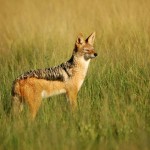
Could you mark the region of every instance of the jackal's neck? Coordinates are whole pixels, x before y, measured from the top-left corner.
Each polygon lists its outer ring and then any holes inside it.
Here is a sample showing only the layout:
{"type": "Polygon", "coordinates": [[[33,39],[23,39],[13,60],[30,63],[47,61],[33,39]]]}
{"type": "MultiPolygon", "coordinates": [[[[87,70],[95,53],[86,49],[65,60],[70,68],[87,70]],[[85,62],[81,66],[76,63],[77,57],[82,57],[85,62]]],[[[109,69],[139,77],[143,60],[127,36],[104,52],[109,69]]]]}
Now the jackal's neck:
{"type": "Polygon", "coordinates": [[[75,59],[73,54],[70,59],[69,58],[68,63],[73,64],[71,65],[75,65],[75,59]]]}
{"type": "Polygon", "coordinates": [[[71,57],[68,61],[69,63],[74,64],[78,63],[78,62],[82,61],[82,64],[84,62],[85,63],[89,63],[90,61],[90,59],[87,60],[83,57],[85,56],[79,56],[73,53],[71,57]]]}
{"type": "Polygon", "coordinates": [[[78,69],[76,70],[83,71],[85,73],[86,73],[90,62],[90,58],[89,60],[85,60],[84,57],[78,56],[77,56],[73,54],[69,60],[68,62],[74,66],[76,68],[78,69]]]}
{"type": "Polygon", "coordinates": [[[69,63],[73,64],[74,67],[72,67],[71,72],[71,76],[70,80],[71,79],[70,81],[75,84],[73,85],[76,86],[78,90],[79,90],[86,76],[90,60],[89,58],[89,60],[85,60],[84,57],[80,57],[73,55],[72,56],[68,62],[71,62],[69,63]]]}

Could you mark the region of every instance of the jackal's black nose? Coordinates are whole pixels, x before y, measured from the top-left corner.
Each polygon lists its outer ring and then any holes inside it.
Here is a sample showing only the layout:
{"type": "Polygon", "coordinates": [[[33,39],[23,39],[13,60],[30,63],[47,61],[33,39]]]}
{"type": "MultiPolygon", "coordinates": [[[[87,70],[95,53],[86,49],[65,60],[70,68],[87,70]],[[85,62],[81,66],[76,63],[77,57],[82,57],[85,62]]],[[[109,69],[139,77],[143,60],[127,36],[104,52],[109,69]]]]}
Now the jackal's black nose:
{"type": "Polygon", "coordinates": [[[95,58],[98,54],[96,53],[94,53],[95,58]]]}

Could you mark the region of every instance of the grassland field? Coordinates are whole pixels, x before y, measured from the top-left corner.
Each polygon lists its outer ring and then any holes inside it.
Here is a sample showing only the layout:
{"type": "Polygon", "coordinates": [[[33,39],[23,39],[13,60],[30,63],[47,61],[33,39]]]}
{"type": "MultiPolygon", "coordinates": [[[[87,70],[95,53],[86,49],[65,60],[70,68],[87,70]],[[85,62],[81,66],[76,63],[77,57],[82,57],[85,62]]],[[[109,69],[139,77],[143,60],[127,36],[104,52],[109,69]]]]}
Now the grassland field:
{"type": "Polygon", "coordinates": [[[145,0],[76,0],[10,0],[8,1],[0,0],[0,150],[97,150],[150,150],[150,0],[145,0]],[[95,49],[99,56],[91,61],[87,75],[83,85],[78,95],[78,109],[76,113],[71,113],[68,108],[65,95],[55,96],[44,100],[35,121],[31,122],[27,116],[28,112],[28,108],[21,114],[19,118],[13,119],[9,112],[11,104],[11,88],[13,80],[19,75],[27,70],[43,68],[57,65],[69,59],[72,53],[77,35],[81,32],[87,37],[91,32],[96,31],[95,49]]]}

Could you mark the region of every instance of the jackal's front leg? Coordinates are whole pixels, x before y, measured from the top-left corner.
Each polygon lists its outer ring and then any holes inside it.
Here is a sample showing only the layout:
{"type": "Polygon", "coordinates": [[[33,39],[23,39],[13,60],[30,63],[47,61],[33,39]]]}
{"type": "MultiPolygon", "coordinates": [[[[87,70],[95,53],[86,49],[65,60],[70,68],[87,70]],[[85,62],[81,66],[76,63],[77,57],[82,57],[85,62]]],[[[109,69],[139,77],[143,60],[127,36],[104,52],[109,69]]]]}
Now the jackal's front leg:
{"type": "Polygon", "coordinates": [[[77,107],[77,93],[79,93],[75,90],[73,91],[67,91],[66,95],[68,99],[72,110],[74,111],[77,107]]]}

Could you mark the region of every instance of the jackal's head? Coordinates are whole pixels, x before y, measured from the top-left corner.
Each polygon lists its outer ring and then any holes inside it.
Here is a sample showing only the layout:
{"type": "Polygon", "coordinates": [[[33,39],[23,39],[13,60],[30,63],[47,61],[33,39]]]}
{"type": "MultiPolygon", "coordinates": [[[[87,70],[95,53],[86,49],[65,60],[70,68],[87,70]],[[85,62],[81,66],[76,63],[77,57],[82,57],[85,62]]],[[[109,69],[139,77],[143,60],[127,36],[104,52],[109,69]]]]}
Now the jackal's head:
{"type": "Polygon", "coordinates": [[[78,57],[82,57],[86,60],[88,60],[96,57],[97,55],[97,53],[95,51],[93,46],[95,38],[95,32],[93,32],[85,41],[82,34],[79,34],[76,41],[74,51],[74,55],[78,57]]]}

